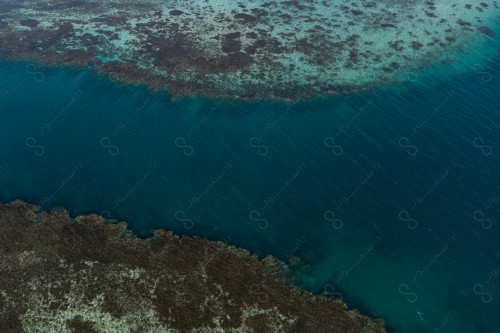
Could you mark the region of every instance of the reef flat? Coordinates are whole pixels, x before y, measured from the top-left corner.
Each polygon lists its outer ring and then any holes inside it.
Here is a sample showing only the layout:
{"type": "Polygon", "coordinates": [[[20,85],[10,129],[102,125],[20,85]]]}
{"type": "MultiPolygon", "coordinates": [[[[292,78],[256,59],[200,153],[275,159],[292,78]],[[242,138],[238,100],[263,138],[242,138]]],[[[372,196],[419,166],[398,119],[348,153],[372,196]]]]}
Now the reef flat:
{"type": "Polygon", "coordinates": [[[125,82],[144,83],[155,89],[167,88],[174,97],[189,94],[200,94],[246,98],[261,97],[293,98],[343,92],[353,92],[388,82],[398,82],[412,71],[441,58],[446,51],[460,45],[466,40],[479,36],[493,37],[494,32],[489,24],[498,17],[499,5],[496,0],[473,1],[467,0],[450,0],[446,1],[416,0],[405,1],[383,0],[331,1],[309,0],[268,1],[264,0],[232,1],[209,0],[205,1],[170,1],[148,0],[139,1],[67,0],[5,0],[0,3],[0,56],[10,59],[31,58],[47,63],[91,65],[99,71],[125,82]]]}
{"type": "Polygon", "coordinates": [[[37,207],[20,201],[0,205],[0,332],[156,332],[214,332],[332,333],[339,332],[385,332],[383,321],[370,319],[353,310],[348,310],[341,301],[300,291],[288,283],[285,278],[286,266],[271,256],[261,260],[245,251],[223,243],[188,237],[178,237],[169,232],[159,231],[150,239],[138,239],[128,232],[125,223],[115,224],[108,223],[99,215],[90,215],[71,218],[65,210],[39,211],[37,207]]]}

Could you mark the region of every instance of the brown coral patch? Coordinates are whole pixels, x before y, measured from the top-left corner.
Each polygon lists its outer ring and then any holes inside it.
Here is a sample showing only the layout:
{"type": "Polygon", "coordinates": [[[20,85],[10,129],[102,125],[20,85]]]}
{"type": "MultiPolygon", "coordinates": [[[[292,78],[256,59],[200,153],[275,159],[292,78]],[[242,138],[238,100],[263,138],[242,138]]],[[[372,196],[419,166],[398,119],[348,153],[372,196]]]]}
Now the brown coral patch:
{"type": "Polygon", "coordinates": [[[66,211],[40,212],[36,207],[19,201],[0,206],[0,255],[2,267],[0,278],[0,332],[50,331],[50,327],[62,331],[95,333],[108,331],[108,325],[124,325],[138,332],[156,332],[176,329],[180,333],[188,333],[196,329],[207,332],[216,330],[285,333],[322,332],[336,333],[353,332],[385,332],[383,321],[372,320],[346,308],[340,301],[299,291],[288,283],[285,277],[286,266],[271,256],[261,260],[245,251],[222,243],[197,238],[181,237],[162,231],[157,231],[152,239],[136,239],[126,228],[125,224],[109,223],[96,214],[71,218],[66,211]]]}

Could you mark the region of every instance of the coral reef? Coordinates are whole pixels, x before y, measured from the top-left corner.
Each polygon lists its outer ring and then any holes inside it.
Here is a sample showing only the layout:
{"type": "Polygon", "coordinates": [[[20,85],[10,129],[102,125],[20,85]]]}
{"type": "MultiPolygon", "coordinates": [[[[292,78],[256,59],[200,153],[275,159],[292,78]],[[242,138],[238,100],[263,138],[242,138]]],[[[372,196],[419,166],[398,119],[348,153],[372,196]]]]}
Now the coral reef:
{"type": "Polygon", "coordinates": [[[133,236],[123,223],[110,223],[97,215],[79,216],[72,219],[65,210],[39,211],[37,207],[18,200],[0,207],[0,332],[121,332],[196,332],[205,333],[228,332],[285,333],[385,332],[383,321],[370,319],[353,310],[348,310],[341,301],[301,291],[290,285],[284,277],[286,267],[272,256],[261,260],[245,251],[223,243],[188,237],[178,237],[169,232],[157,231],[151,239],[140,239],[133,236]]]}
{"type": "Polygon", "coordinates": [[[440,58],[447,49],[456,47],[465,40],[479,36],[491,38],[496,34],[489,26],[498,16],[499,5],[496,0],[478,3],[465,0],[434,1],[428,0],[395,1],[391,0],[324,1],[320,0],[296,1],[277,1],[255,0],[230,2],[213,0],[181,1],[144,0],[140,1],[67,0],[4,0],[0,5],[0,56],[11,59],[28,58],[36,59],[48,64],[70,64],[91,65],[100,72],[126,82],[147,83],[152,89],[167,88],[174,97],[194,93],[245,98],[264,97],[294,98],[341,92],[355,92],[376,85],[400,81],[415,69],[440,58]]]}

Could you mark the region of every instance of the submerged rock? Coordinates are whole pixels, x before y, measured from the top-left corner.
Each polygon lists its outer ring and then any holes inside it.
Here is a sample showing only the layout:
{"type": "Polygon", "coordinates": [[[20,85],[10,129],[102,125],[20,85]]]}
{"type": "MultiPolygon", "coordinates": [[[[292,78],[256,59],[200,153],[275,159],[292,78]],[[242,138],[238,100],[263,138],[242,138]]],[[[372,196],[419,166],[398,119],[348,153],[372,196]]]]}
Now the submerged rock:
{"type": "Polygon", "coordinates": [[[124,223],[112,224],[97,215],[79,216],[72,219],[65,210],[38,211],[37,207],[20,201],[0,205],[0,332],[179,332],[226,332],[285,333],[385,332],[383,321],[370,319],[353,310],[348,310],[341,301],[300,291],[286,282],[281,262],[271,257],[261,260],[245,251],[223,243],[188,237],[178,237],[169,232],[157,231],[153,237],[145,240],[134,237],[127,229],[124,223]]]}

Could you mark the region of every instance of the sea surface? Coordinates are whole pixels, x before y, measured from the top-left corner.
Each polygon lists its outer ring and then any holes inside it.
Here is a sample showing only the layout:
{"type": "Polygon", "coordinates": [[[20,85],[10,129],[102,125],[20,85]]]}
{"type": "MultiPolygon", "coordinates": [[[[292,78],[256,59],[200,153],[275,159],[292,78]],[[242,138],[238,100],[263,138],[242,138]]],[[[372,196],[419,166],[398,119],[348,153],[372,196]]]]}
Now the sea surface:
{"type": "Polygon", "coordinates": [[[452,62],[430,66],[417,73],[406,73],[406,82],[345,96],[325,96],[294,102],[220,100],[196,96],[173,101],[166,92],[154,93],[141,86],[124,85],[93,73],[91,69],[66,67],[44,68],[33,62],[0,62],[0,199],[4,202],[20,198],[48,209],[63,206],[74,215],[96,213],[112,219],[125,220],[136,234],[147,238],[159,227],[179,234],[200,236],[240,246],[262,257],[271,254],[285,260],[298,256],[308,265],[296,270],[297,284],[316,293],[326,292],[368,315],[385,319],[390,331],[409,333],[432,332],[500,332],[500,131],[500,52],[497,40],[483,36],[454,54],[452,62]]]}

